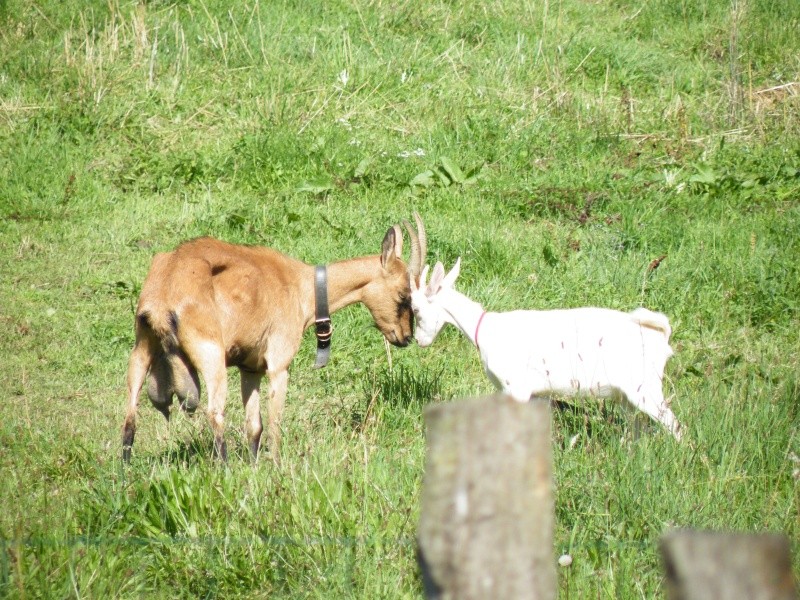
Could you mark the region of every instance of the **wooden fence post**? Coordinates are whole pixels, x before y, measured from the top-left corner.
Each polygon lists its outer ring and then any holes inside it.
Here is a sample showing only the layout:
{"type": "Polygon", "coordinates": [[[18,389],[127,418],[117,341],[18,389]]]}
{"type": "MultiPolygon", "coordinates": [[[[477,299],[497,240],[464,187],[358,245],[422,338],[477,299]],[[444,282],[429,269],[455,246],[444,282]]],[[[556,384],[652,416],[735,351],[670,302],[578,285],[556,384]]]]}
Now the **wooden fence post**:
{"type": "Polygon", "coordinates": [[[792,571],[789,542],[785,536],[776,534],[757,534],[706,532],[686,530],[669,533],[662,537],[660,546],[666,574],[666,590],[668,600],[794,600],[798,598],[792,571]]]}
{"type": "Polygon", "coordinates": [[[551,419],[549,401],[535,399],[528,403],[520,403],[500,394],[493,396],[430,406],[425,409],[427,452],[418,534],[418,555],[427,598],[441,600],[505,599],[555,599],[557,579],[553,549],[554,511],[552,488],[551,419]]]}

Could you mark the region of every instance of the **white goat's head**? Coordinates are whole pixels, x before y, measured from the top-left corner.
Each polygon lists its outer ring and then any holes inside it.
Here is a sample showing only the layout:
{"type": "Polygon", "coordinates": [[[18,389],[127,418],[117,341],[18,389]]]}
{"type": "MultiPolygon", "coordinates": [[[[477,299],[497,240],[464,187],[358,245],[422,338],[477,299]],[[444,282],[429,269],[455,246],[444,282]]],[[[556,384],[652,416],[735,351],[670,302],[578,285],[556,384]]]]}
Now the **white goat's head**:
{"type": "Polygon", "coordinates": [[[444,306],[442,295],[448,290],[452,290],[460,271],[460,257],[449,273],[445,274],[444,268],[441,262],[437,262],[432,272],[430,282],[426,283],[429,267],[425,265],[418,284],[412,276],[410,284],[412,309],[416,320],[415,338],[419,346],[424,347],[431,345],[444,325],[451,320],[444,306]]]}

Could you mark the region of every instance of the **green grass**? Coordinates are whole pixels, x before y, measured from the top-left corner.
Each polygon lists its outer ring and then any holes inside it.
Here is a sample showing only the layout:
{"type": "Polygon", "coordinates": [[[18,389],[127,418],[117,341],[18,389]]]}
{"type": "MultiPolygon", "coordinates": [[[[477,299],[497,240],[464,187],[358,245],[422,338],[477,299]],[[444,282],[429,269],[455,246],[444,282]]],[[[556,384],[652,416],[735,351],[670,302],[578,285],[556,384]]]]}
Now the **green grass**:
{"type": "MultiPolygon", "coordinates": [[[[485,6],[443,2],[232,3],[209,0],[131,2],[0,2],[0,507],[0,595],[11,598],[192,597],[421,598],[414,539],[424,458],[422,405],[490,392],[475,352],[455,331],[446,330],[432,349],[386,350],[363,306],[337,312],[331,364],[313,371],[314,344],[309,333],[291,369],[281,469],[248,461],[234,373],[228,407],[230,463],[224,470],[212,461],[211,436],[202,418],[176,417],[169,425],[144,401],[131,469],[120,466],[125,369],[133,338],[133,308],[152,255],[199,234],[272,246],[312,264],[378,252],[385,229],[417,209],[428,227],[430,261],[463,259],[460,289],[492,309],[601,305],[627,310],[642,304],[670,315],[676,353],[667,366],[666,390],[688,438],[681,446],[655,427],[633,442],[622,410],[594,404],[554,416],[557,531],[554,556],[569,551],[575,563],[559,572],[560,597],[654,598],[663,594],[657,539],[673,526],[777,532],[799,539],[800,383],[797,349],[800,289],[800,4],[765,0],[493,2],[485,6]],[[656,271],[649,262],[666,255],[656,271]]],[[[794,543],[794,569],[800,575],[800,548],[794,543]]]]}

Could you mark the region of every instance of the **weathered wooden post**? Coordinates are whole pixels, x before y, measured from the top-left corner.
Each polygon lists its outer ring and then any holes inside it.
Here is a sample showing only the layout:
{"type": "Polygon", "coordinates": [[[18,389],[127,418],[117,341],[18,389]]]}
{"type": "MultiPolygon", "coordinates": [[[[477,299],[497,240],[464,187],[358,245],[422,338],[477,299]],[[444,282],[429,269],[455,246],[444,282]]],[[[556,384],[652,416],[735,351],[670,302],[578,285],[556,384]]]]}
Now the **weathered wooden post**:
{"type": "Polygon", "coordinates": [[[661,551],[666,573],[666,590],[668,600],[794,600],[798,598],[791,565],[789,541],[785,536],[776,534],[747,534],[684,530],[666,534],[661,541],[661,551]]]}
{"type": "Polygon", "coordinates": [[[427,454],[418,531],[418,555],[427,598],[441,600],[505,599],[554,599],[556,595],[556,576],[553,549],[554,510],[552,489],[551,420],[549,401],[535,399],[528,403],[518,403],[506,396],[499,395],[430,406],[425,409],[427,454]]]}

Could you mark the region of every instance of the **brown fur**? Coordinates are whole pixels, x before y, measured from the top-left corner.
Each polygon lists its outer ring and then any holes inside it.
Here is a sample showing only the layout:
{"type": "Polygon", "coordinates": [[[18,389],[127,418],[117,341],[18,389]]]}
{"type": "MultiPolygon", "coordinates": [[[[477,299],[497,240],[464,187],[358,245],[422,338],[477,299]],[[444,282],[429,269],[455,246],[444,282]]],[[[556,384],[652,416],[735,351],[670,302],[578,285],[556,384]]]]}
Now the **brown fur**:
{"type": "MultiPolygon", "coordinates": [[[[128,462],[134,437],[139,393],[149,372],[148,394],[154,406],[168,418],[173,395],[177,395],[182,407],[191,412],[198,406],[201,376],[206,387],[208,399],[207,415],[214,433],[216,453],[225,459],[224,414],[227,391],[226,367],[240,368],[242,398],[245,408],[245,429],[253,456],[257,458],[262,430],[259,390],[262,375],[269,376],[268,415],[268,444],[274,461],[279,460],[280,426],[288,379],[287,370],[300,345],[303,331],[314,323],[314,267],[267,248],[236,245],[205,237],[185,242],[172,252],[156,254],[144,283],[136,313],[136,341],[130,357],[128,371],[128,405],[123,431],[123,457],[128,462]]],[[[383,241],[382,254],[336,262],[328,265],[328,298],[331,313],[355,302],[364,302],[387,341],[399,346],[408,345],[413,334],[408,268],[401,258],[403,237],[398,226],[389,229],[383,241]]]]}

